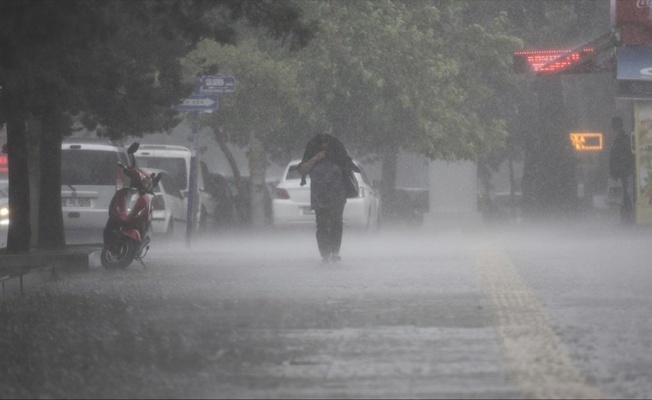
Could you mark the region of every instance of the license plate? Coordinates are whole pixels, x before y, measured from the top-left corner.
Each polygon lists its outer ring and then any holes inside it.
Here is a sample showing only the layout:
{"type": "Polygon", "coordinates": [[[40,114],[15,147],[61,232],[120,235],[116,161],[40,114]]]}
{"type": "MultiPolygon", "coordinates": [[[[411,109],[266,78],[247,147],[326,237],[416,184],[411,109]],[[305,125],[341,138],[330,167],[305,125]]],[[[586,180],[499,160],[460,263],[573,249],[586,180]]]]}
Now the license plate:
{"type": "Polygon", "coordinates": [[[314,214],[314,210],[312,210],[309,206],[307,207],[302,207],[302,211],[303,215],[312,215],[314,214]]]}
{"type": "Polygon", "coordinates": [[[65,207],[91,207],[91,198],[68,197],[67,197],[66,198],[62,198],[62,206],[65,207]]]}

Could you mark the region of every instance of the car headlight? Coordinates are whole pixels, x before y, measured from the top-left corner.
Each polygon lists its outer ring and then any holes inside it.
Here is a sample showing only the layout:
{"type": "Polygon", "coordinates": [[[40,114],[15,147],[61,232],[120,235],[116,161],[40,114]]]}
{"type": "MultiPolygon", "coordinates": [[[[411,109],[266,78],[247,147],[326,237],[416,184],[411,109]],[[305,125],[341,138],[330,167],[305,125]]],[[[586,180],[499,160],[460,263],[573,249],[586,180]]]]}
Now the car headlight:
{"type": "Polygon", "coordinates": [[[9,225],[9,209],[7,206],[4,206],[0,207],[0,225],[9,225]]]}

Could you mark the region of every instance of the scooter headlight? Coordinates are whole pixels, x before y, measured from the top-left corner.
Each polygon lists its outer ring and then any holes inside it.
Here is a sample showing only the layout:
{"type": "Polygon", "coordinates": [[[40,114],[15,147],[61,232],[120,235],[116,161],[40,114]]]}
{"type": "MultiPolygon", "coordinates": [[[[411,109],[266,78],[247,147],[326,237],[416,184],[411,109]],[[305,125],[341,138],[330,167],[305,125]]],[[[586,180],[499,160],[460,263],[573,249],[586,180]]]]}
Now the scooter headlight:
{"type": "Polygon", "coordinates": [[[137,201],[139,197],[139,195],[137,191],[131,191],[128,196],[126,200],[126,214],[130,214],[136,204],[137,201]]]}

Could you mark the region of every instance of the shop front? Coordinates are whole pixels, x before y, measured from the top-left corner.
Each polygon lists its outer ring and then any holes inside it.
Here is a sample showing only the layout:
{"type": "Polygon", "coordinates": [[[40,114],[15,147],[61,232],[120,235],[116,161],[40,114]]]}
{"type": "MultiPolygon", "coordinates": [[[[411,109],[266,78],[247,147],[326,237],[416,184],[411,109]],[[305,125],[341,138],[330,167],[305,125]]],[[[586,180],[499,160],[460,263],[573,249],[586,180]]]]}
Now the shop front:
{"type": "Polygon", "coordinates": [[[635,174],[635,196],[636,200],[635,211],[637,224],[652,224],[652,46],[647,45],[619,46],[616,51],[617,67],[617,95],[619,99],[632,101],[634,119],[632,137],[632,150],[635,156],[636,167],[635,174]]]}

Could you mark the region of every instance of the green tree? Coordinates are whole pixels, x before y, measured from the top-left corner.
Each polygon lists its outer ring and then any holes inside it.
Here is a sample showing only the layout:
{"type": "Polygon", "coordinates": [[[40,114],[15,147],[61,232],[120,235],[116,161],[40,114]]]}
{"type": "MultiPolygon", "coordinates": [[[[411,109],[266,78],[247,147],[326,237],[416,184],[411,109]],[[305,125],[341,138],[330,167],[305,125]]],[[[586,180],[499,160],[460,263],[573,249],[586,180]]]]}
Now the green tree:
{"type": "MultiPolygon", "coordinates": [[[[184,1],[115,1],[5,1],[0,4],[0,122],[6,121],[8,137],[11,222],[8,235],[7,251],[12,252],[28,251],[30,239],[29,218],[29,191],[27,169],[27,145],[25,123],[28,117],[40,118],[49,131],[42,133],[41,168],[44,194],[60,193],[60,139],[70,131],[72,122],[77,121],[89,128],[96,128],[99,134],[113,139],[169,129],[178,121],[169,106],[191,93],[193,86],[182,82],[179,59],[205,36],[223,42],[233,41],[235,37],[234,21],[244,19],[253,25],[265,27],[274,37],[290,37],[293,44],[302,45],[310,36],[310,31],[302,22],[293,1],[250,0],[184,1]]],[[[60,196],[49,196],[41,199],[43,235],[39,240],[41,247],[58,247],[64,244],[60,202],[60,196]]]]}
{"type": "Polygon", "coordinates": [[[266,189],[265,178],[269,155],[277,161],[280,154],[287,154],[287,150],[296,140],[296,130],[290,128],[290,122],[303,113],[306,107],[297,79],[299,64],[291,60],[276,61],[267,53],[260,50],[258,44],[252,40],[241,43],[237,46],[219,44],[214,41],[204,40],[188,58],[191,62],[187,63],[190,73],[196,74],[216,68],[220,74],[236,76],[237,83],[235,92],[220,96],[220,109],[203,118],[203,124],[211,127],[215,133],[216,141],[228,158],[230,153],[226,144],[231,143],[248,148],[250,182],[245,182],[240,179],[240,174],[235,163],[231,163],[237,185],[250,185],[251,198],[252,204],[248,205],[251,212],[251,222],[254,227],[259,228],[265,225],[264,196],[266,189]]]}
{"type": "Polygon", "coordinates": [[[320,23],[311,43],[300,51],[289,53],[272,49],[266,41],[252,41],[249,47],[227,48],[215,46],[213,52],[195,52],[192,58],[197,72],[214,70],[237,76],[239,96],[223,96],[221,110],[209,117],[218,141],[224,149],[226,141],[243,146],[251,144],[252,123],[266,128],[264,133],[253,137],[263,138],[263,149],[274,158],[294,153],[315,132],[327,130],[340,137],[358,157],[379,157],[382,161],[384,209],[391,212],[399,149],[426,155],[431,158],[477,160],[501,146],[506,133],[504,102],[496,93],[515,86],[516,77],[511,74],[511,54],[523,45],[517,38],[506,34],[504,13],[481,24],[465,21],[466,11],[476,2],[377,0],[379,1],[305,1],[300,4],[307,18],[320,23]],[[273,102],[258,100],[270,98],[267,94],[259,98],[256,89],[269,86],[277,87],[273,102]],[[299,76],[285,80],[284,69],[299,76]],[[265,71],[279,71],[277,77],[269,77],[265,71]],[[261,80],[274,80],[264,85],[261,80]]]}
{"type": "Polygon", "coordinates": [[[505,33],[504,21],[498,17],[486,26],[463,23],[463,11],[475,2],[427,1],[412,2],[382,0],[378,1],[309,1],[303,6],[307,16],[322,21],[313,42],[298,54],[302,61],[303,83],[314,86],[314,102],[322,110],[321,117],[334,133],[354,148],[358,154],[377,154],[382,161],[382,192],[385,211],[392,213],[397,157],[401,148],[436,159],[460,159],[475,160],[501,144],[506,134],[504,121],[487,106],[497,89],[510,83],[511,53],[521,45],[519,40],[505,33]]]}

